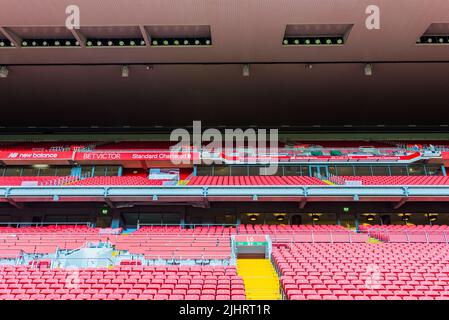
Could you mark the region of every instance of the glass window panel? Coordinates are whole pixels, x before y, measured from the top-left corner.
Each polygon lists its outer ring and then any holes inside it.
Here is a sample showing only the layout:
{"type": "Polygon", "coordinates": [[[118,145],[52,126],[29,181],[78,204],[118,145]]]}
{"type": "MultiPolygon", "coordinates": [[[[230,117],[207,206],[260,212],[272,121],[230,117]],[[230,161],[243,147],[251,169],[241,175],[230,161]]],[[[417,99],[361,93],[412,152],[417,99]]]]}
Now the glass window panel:
{"type": "Polygon", "coordinates": [[[38,176],[39,172],[39,169],[31,167],[25,167],[27,168],[23,168],[22,172],[22,176],[38,176]]]}
{"type": "Polygon", "coordinates": [[[260,168],[262,167],[258,166],[249,166],[249,175],[252,176],[256,176],[260,175],[260,168]]]}
{"type": "Polygon", "coordinates": [[[56,171],[56,175],[61,176],[67,176],[71,175],[71,170],[73,170],[69,167],[60,167],[60,168],[58,167],[56,171]]]}
{"type": "Polygon", "coordinates": [[[212,166],[200,166],[202,167],[197,167],[197,175],[200,176],[211,176],[212,174],[212,166]]]}
{"type": "Polygon", "coordinates": [[[37,171],[39,171],[39,176],[52,176],[56,175],[56,169],[54,168],[49,167],[47,168],[41,168],[37,171]]]}
{"type": "Polygon", "coordinates": [[[119,166],[108,166],[107,169],[106,175],[111,176],[118,176],[119,166]]]}
{"type": "Polygon", "coordinates": [[[92,173],[92,166],[83,166],[82,165],[81,170],[82,175],[91,175],[92,173]]]}
{"type": "Polygon", "coordinates": [[[248,167],[246,166],[234,166],[230,167],[231,176],[247,176],[248,174],[248,167]]]}
{"type": "Polygon", "coordinates": [[[369,166],[356,166],[354,167],[355,171],[355,175],[360,176],[371,176],[371,167],[369,166]]]}
{"type": "Polygon", "coordinates": [[[372,171],[374,176],[388,176],[390,175],[388,167],[384,166],[372,166],[372,171]]]}
{"type": "Polygon", "coordinates": [[[7,176],[20,176],[21,174],[21,168],[17,167],[7,167],[5,170],[4,175],[7,176]]]}
{"type": "Polygon", "coordinates": [[[426,174],[424,169],[424,165],[409,165],[408,168],[408,174],[412,176],[419,175],[424,175],[426,174]]]}
{"type": "Polygon", "coordinates": [[[352,166],[337,166],[337,174],[340,176],[352,176],[354,175],[354,171],[352,166]]]}
{"type": "Polygon", "coordinates": [[[405,166],[391,166],[390,168],[392,177],[393,176],[405,176],[407,175],[407,171],[405,166]]]}
{"type": "Polygon", "coordinates": [[[214,175],[217,176],[229,176],[230,174],[230,168],[228,167],[224,167],[224,166],[222,167],[214,167],[214,175]]]}
{"type": "Polygon", "coordinates": [[[309,176],[309,167],[307,166],[301,166],[301,175],[304,176],[309,176]]]}
{"type": "Polygon", "coordinates": [[[287,176],[296,176],[301,175],[301,173],[300,166],[285,166],[284,169],[284,175],[287,176]]]}
{"type": "Polygon", "coordinates": [[[441,166],[435,165],[427,165],[426,168],[427,174],[430,175],[443,175],[442,171],[441,166]]]}
{"type": "Polygon", "coordinates": [[[105,176],[106,174],[107,168],[104,166],[95,166],[94,175],[95,176],[105,176]]]}

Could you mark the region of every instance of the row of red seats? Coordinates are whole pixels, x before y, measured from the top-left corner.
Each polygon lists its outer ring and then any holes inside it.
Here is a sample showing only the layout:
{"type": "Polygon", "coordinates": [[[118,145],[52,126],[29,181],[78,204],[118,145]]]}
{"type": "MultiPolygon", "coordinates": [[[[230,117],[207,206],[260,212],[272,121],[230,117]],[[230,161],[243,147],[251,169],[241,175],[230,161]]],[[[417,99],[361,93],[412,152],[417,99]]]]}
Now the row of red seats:
{"type": "Polygon", "coordinates": [[[62,178],[64,177],[56,176],[1,176],[0,179],[0,186],[10,186],[35,185],[45,185],[50,183],[54,181],[56,185],[57,180],[62,178]]]}
{"type": "Polygon", "coordinates": [[[281,275],[280,279],[284,293],[289,300],[373,300],[440,299],[449,300],[449,246],[444,244],[303,244],[298,244],[275,246],[273,250],[273,259],[281,275]]]}
{"type": "Polygon", "coordinates": [[[339,184],[343,184],[347,181],[360,181],[364,185],[449,185],[449,176],[339,176],[335,177],[331,177],[330,180],[339,184]]]}
{"type": "Polygon", "coordinates": [[[12,227],[0,227],[0,258],[12,259],[18,257],[23,252],[31,254],[50,254],[55,252],[57,248],[64,250],[71,250],[79,248],[86,244],[86,242],[95,243],[100,242],[106,242],[115,235],[102,234],[101,228],[90,228],[85,226],[53,225],[51,226],[14,228],[12,227]]]}
{"type": "Polygon", "coordinates": [[[198,226],[191,228],[187,227],[183,228],[182,226],[143,226],[133,233],[134,235],[139,234],[188,234],[195,235],[200,234],[227,235],[236,233],[236,227],[214,226],[198,226]]]}
{"type": "Polygon", "coordinates": [[[408,243],[406,242],[415,243],[449,243],[449,226],[443,225],[439,226],[437,225],[429,226],[431,225],[424,226],[420,225],[416,226],[412,225],[387,225],[383,226],[375,225],[373,226],[361,226],[360,231],[370,235],[372,237],[387,242],[391,242],[408,243]]]}
{"type": "Polygon", "coordinates": [[[184,267],[177,269],[165,266],[151,267],[120,267],[79,270],[75,269],[54,269],[8,266],[0,267],[0,300],[170,300],[245,300],[245,291],[243,281],[236,273],[235,267],[184,267]]]}
{"type": "Polygon", "coordinates": [[[100,186],[109,185],[113,186],[122,185],[126,186],[131,185],[152,185],[154,186],[163,185],[164,180],[151,180],[144,177],[138,176],[98,176],[96,177],[91,177],[76,181],[70,184],[71,185],[94,186],[100,186]]]}
{"type": "Polygon", "coordinates": [[[188,185],[327,185],[319,179],[314,177],[298,176],[194,176],[189,181],[188,185]]]}

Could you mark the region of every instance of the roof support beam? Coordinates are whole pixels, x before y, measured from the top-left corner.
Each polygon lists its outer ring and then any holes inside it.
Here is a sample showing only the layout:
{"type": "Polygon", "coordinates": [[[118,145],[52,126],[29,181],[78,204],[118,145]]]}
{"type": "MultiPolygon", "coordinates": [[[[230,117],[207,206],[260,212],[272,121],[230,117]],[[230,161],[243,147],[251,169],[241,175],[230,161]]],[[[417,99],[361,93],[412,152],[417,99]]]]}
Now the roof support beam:
{"type": "Polygon", "coordinates": [[[305,197],[299,204],[299,208],[302,209],[304,209],[307,203],[307,199],[305,197]]]}
{"type": "Polygon", "coordinates": [[[403,206],[407,200],[407,198],[402,198],[400,201],[393,205],[393,209],[397,209],[403,206]]]}
{"type": "Polygon", "coordinates": [[[13,206],[18,209],[22,209],[23,208],[23,204],[20,204],[13,200],[14,199],[8,198],[7,199],[8,203],[12,205],[13,206]]]}
{"type": "Polygon", "coordinates": [[[110,208],[115,209],[116,207],[114,204],[109,198],[105,197],[105,199],[104,199],[106,203],[110,208]]]}
{"type": "Polygon", "coordinates": [[[16,48],[20,48],[21,46],[22,39],[6,27],[0,27],[0,32],[12,43],[13,43],[16,48]]]}
{"type": "Polygon", "coordinates": [[[145,26],[141,25],[139,27],[140,31],[142,34],[142,36],[146,44],[146,46],[150,46],[151,44],[151,38],[146,29],[145,26]]]}
{"type": "Polygon", "coordinates": [[[74,28],[70,30],[72,34],[78,42],[81,48],[86,46],[86,39],[84,35],[78,30],[74,28]]]}

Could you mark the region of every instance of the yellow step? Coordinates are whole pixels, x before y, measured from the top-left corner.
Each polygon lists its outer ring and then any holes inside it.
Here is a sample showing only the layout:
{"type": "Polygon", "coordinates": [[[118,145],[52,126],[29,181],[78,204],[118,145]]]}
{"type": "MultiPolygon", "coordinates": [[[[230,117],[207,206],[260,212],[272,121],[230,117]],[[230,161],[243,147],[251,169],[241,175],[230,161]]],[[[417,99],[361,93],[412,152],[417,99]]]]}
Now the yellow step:
{"type": "Polygon", "coordinates": [[[271,263],[271,261],[267,259],[237,259],[237,272],[243,278],[247,300],[280,300],[282,299],[280,291],[279,279],[275,270],[271,263]]]}

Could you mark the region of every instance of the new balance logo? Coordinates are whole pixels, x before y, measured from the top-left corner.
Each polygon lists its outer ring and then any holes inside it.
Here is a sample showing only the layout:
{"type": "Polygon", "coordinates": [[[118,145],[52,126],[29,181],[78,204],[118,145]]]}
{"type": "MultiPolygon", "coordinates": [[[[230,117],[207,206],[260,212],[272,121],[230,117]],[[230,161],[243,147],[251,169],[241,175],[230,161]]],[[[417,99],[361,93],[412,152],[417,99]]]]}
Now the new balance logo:
{"type": "Polygon", "coordinates": [[[17,153],[10,153],[8,156],[8,158],[17,158],[19,154],[17,153]]]}

